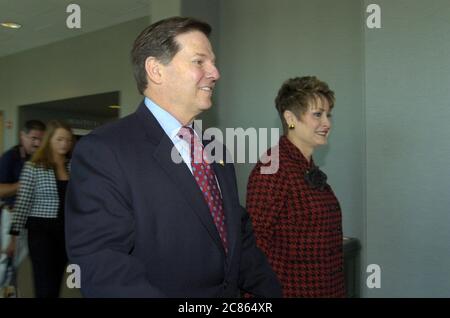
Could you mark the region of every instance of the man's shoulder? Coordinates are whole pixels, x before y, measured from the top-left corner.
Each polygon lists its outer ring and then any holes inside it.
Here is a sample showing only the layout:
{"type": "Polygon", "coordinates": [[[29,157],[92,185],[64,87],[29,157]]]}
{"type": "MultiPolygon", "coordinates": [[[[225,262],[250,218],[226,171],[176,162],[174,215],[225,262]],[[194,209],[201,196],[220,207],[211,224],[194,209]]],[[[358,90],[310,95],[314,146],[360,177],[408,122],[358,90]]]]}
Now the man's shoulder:
{"type": "Polygon", "coordinates": [[[87,135],[82,137],[77,143],[74,150],[74,154],[83,151],[90,151],[94,150],[99,151],[105,147],[111,149],[122,149],[128,145],[133,143],[138,140],[138,136],[142,133],[142,127],[139,123],[136,112],[117,120],[103,125],[95,129],[87,135]]]}
{"type": "Polygon", "coordinates": [[[9,149],[5,152],[3,154],[0,158],[0,159],[2,162],[7,161],[18,161],[16,162],[20,163],[20,150],[19,145],[17,145],[9,149]]]}
{"type": "Polygon", "coordinates": [[[20,145],[16,145],[12,147],[3,153],[3,156],[8,155],[20,155],[20,145]]]}
{"type": "Polygon", "coordinates": [[[10,149],[3,154],[0,158],[0,183],[13,183],[17,182],[19,178],[20,172],[23,166],[23,162],[20,156],[19,146],[15,146],[10,149]]]}
{"type": "Polygon", "coordinates": [[[108,140],[116,140],[122,136],[127,136],[134,133],[138,127],[137,122],[136,113],[131,113],[133,114],[128,115],[113,122],[108,123],[101,126],[92,131],[89,135],[95,136],[98,138],[108,140]]]}

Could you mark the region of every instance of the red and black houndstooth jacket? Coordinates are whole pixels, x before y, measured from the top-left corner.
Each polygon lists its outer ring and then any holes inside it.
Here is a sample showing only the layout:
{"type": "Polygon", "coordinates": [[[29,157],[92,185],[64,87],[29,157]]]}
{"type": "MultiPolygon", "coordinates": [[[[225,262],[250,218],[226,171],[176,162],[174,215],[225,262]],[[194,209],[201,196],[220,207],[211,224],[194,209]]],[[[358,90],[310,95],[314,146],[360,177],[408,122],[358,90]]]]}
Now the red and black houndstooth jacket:
{"type": "Polygon", "coordinates": [[[274,174],[260,174],[260,168],[264,165],[258,162],[250,174],[247,191],[247,208],[252,218],[255,234],[259,247],[264,251],[283,286],[283,297],[345,297],[343,262],[343,247],[342,220],[340,206],[331,188],[327,183],[324,189],[312,188],[304,179],[305,174],[314,164],[312,159],[310,165],[298,148],[291,143],[286,137],[282,136],[279,142],[279,170],[274,174]]]}

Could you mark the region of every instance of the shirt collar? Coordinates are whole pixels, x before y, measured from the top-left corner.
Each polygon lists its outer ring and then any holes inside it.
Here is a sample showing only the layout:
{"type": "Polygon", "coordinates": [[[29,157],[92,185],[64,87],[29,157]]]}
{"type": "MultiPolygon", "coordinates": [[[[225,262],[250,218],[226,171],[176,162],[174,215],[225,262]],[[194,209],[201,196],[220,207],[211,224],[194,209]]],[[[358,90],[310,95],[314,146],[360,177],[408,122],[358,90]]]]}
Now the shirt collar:
{"type": "MultiPolygon", "coordinates": [[[[144,100],[144,103],[149,110],[157,120],[160,125],[166,134],[170,139],[179,152],[183,159],[186,164],[192,173],[190,154],[191,148],[189,142],[179,137],[179,132],[182,125],[175,117],[155,103],[150,99],[146,97],[144,100]]],[[[186,126],[193,128],[193,122],[186,126]]],[[[198,137],[198,135],[194,128],[194,132],[198,137]]]]}
{"type": "Polygon", "coordinates": [[[176,137],[179,131],[182,126],[181,124],[175,117],[148,98],[149,97],[145,97],[144,102],[149,110],[157,120],[160,125],[165,132],[168,137],[172,140],[176,137]]]}

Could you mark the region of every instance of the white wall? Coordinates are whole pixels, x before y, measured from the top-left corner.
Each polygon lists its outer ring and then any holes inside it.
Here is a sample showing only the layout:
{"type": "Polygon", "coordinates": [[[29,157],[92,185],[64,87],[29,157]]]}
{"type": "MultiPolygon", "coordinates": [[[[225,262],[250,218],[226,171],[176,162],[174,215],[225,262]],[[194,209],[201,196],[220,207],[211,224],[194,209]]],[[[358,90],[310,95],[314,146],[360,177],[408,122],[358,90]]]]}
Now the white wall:
{"type": "Polygon", "coordinates": [[[382,29],[366,30],[365,34],[367,139],[367,262],[381,265],[382,273],[382,288],[369,290],[367,295],[371,297],[450,297],[450,276],[448,272],[450,265],[450,124],[450,54],[450,1],[438,0],[426,2],[419,0],[378,0],[382,14],[382,29]]]}

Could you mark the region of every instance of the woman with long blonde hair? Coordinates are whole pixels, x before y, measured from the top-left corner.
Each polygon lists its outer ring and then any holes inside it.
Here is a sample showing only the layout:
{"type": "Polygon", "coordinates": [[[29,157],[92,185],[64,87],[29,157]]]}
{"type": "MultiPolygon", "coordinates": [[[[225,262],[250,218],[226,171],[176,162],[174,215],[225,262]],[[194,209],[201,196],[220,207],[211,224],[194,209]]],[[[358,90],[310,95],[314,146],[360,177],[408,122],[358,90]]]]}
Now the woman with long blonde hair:
{"type": "MultiPolygon", "coordinates": [[[[59,296],[59,292],[67,260],[65,249],[64,228],[64,205],[66,188],[69,178],[69,155],[73,145],[73,136],[70,126],[60,121],[49,121],[41,146],[35,153],[30,161],[26,163],[22,171],[19,182],[19,189],[13,215],[13,219],[10,234],[15,238],[26,225],[28,229],[28,238],[29,252],[33,269],[35,296],[39,298],[55,298],[59,296]]],[[[16,239],[13,239],[8,249],[9,254],[15,250],[16,239]]]]}

